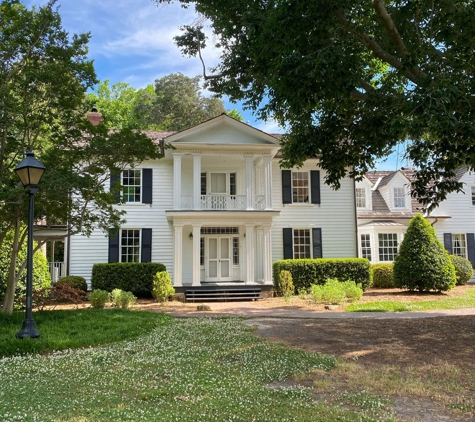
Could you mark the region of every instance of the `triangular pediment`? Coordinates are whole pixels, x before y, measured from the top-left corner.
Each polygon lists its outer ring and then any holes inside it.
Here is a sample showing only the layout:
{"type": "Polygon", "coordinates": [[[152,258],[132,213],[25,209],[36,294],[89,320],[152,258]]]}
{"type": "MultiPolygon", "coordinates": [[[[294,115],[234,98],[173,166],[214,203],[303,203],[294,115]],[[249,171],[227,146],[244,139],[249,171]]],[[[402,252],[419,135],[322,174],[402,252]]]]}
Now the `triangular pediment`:
{"type": "Polygon", "coordinates": [[[280,144],[275,137],[226,115],[224,114],[209,120],[190,128],[174,134],[166,138],[166,142],[176,147],[185,146],[213,145],[220,146],[237,146],[241,145],[254,146],[268,146],[274,148],[280,144]]]}

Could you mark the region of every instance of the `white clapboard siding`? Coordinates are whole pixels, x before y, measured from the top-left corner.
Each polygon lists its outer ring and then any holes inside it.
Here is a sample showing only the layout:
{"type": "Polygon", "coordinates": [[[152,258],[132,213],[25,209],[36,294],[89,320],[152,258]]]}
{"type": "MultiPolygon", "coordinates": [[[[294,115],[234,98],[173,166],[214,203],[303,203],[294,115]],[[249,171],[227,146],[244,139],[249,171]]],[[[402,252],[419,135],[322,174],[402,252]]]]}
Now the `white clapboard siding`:
{"type": "Polygon", "coordinates": [[[471,194],[471,187],[475,185],[475,172],[468,172],[459,180],[464,183],[463,192],[449,194],[446,200],[441,203],[431,214],[435,216],[440,215],[450,216],[452,218],[443,219],[439,219],[434,225],[439,239],[443,242],[443,237],[444,233],[475,233],[475,206],[472,205],[471,194]]]}
{"type": "MultiPolygon", "coordinates": [[[[119,207],[127,212],[125,216],[126,222],[121,228],[135,229],[152,228],[152,262],[159,262],[164,264],[169,272],[173,275],[173,226],[166,220],[165,211],[173,208],[173,162],[157,160],[158,161],[145,161],[138,168],[153,168],[153,204],[137,204],[123,205],[119,207]]],[[[108,263],[108,237],[100,230],[95,230],[90,238],[79,235],[73,236],[71,240],[71,259],[70,274],[83,276],[90,283],[93,263],[108,263]]]]}
{"type": "MultiPolygon", "coordinates": [[[[277,159],[274,159],[272,171],[273,176],[272,185],[273,209],[280,211],[280,215],[274,219],[272,231],[272,261],[283,259],[283,228],[322,228],[322,244],[323,258],[357,257],[355,232],[354,183],[351,179],[345,179],[341,181],[341,187],[337,192],[324,183],[324,171],[320,170],[321,205],[309,204],[282,204],[282,188],[281,171],[277,159]]],[[[303,171],[318,170],[317,160],[309,160],[302,168],[295,171],[303,171]]]]}

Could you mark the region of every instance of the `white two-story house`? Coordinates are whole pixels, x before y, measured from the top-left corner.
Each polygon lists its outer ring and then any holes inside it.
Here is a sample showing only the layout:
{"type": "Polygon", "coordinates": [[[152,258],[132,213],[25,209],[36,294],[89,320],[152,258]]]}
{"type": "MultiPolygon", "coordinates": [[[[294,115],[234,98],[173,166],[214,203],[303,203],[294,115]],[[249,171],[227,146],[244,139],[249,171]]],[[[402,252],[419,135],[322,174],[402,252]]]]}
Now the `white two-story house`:
{"type": "MultiPolygon", "coordinates": [[[[418,201],[410,195],[410,181],[414,171],[410,169],[403,169],[398,171],[380,171],[368,172],[362,181],[357,182],[355,191],[358,221],[358,234],[359,256],[370,259],[372,263],[382,262],[393,262],[410,220],[422,208],[418,201]]],[[[463,192],[452,193],[429,214],[425,214],[426,219],[433,225],[439,238],[449,252],[469,259],[475,269],[475,173],[465,168],[461,168],[456,175],[456,179],[464,184],[463,192]]]]}
{"type": "Polygon", "coordinates": [[[225,285],[272,285],[272,264],[275,260],[287,258],[340,258],[357,256],[356,221],[354,183],[351,179],[342,180],[340,190],[335,191],[324,183],[325,174],[318,166],[318,159],[308,160],[301,169],[281,170],[278,157],[279,145],[277,138],[223,114],[186,130],[177,133],[147,132],[150,138],[170,145],[162,159],[145,161],[135,168],[123,171],[118,177],[123,188],[123,203],[116,206],[126,211],[126,222],[115,237],[96,229],[90,237],[72,235],[69,246],[69,274],[83,276],[90,283],[92,266],[96,263],[117,262],[159,262],[165,264],[172,277],[175,288],[196,287],[212,284],[225,285]]]}

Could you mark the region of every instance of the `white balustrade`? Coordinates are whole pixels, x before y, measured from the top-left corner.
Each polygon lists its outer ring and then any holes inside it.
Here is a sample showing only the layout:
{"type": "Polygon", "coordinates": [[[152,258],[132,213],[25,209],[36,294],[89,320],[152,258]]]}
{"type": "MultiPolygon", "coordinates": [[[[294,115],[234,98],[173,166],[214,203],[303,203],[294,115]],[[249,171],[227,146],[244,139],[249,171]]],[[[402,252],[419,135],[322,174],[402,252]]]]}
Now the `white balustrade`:
{"type": "MultiPolygon", "coordinates": [[[[201,210],[247,210],[247,200],[246,195],[201,195],[201,210]]],[[[258,195],[254,197],[253,206],[253,210],[264,210],[266,203],[265,195],[258,195]]],[[[194,209],[194,205],[193,196],[182,196],[181,209],[186,210],[190,210],[194,209]]]]}
{"type": "Polygon", "coordinates": [[[60,278],[65,276],[66,274],[66,270],[65,263],[63,262],[49,262],[48,264],[52,282],[57,282],[60,278]]]}

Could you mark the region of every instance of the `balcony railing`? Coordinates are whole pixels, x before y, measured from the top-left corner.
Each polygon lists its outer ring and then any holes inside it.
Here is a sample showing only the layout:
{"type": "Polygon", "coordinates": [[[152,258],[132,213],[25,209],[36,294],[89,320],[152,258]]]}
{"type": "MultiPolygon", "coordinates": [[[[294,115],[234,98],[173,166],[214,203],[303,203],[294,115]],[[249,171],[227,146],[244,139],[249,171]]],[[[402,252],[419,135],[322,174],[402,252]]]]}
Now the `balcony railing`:
{"type": "MultiPolygon", "coordinates": [[[[225,211],[232,210],[247,210],[247,200],[245,195],[201,195],[200,202],[201,210],[221,210],[225,211]]],[[[254,204],[254,210],[265,210],[265,195],[259,195],[254,197],[253,206],[254,204]]],[[[182,196],[182,209],[194,209],[194,201],[192,196],[182,196]]]]}

